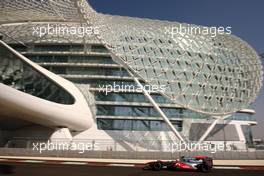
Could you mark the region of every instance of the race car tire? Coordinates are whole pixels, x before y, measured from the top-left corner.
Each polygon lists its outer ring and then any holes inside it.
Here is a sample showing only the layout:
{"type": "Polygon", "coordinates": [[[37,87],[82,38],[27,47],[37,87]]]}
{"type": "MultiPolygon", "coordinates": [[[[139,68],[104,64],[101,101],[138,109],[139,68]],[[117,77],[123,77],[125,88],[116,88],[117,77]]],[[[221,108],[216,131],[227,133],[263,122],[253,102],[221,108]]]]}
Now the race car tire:
{"type": "Polygon", "coordinates": [[[211,170],[211,168],[206,164],[202,164],[200,167],[200,171],[206,173],[210,172],[211,170]]]}
{"type": "Polygon", "coordinates": [[[158,171],[160,171],[162,168],[162,163],[161,162],[157,162],[153,164],[153,170],[158,171]]]}

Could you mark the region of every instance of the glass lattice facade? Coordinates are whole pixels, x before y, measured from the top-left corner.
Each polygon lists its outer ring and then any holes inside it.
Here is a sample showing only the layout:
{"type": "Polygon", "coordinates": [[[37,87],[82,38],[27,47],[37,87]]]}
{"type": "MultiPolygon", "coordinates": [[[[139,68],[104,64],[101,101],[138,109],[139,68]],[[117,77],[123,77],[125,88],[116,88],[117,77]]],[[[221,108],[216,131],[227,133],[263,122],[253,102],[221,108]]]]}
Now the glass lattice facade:
{"type": "MultiPolygon", "coordinates": [[[[108,92],[107,94],[100,89],[105,85],[118,86],[130,85],[137,86],[124,68],[114,62],[105,48],[100,45],[91,45],[89,48],[89,52],[84,52],[84,46],[79,44],[71,45],[57,45],[52,44],[42,45],[37,44],[27,48],[20,45],[11,45],[16,49],[36,63],[51,71],[68,79],[77,85],[81,85],[85,87],[93,94],[96,105],[96,122],[99,130],[114,130],[137,131],[168,131],[168,128],[165,123],[161,120],[160,116],[148,101],[144,95],[140,92],[126,91],[128,92],[108,92]]],[[[172,123],[178,131],[182,131],[183,125],[182,126],[183,119],[205,119],[211,117],[209,116],[179,107],[166,98],[156,93],[151,93],[152,97],[160,106],[166,115],[170,118],[172,123]]],[[[247,113],[236,113],[230,118],[233,120],[245,120],[249,121],[253,120],[251,115],[247,113]]]]}

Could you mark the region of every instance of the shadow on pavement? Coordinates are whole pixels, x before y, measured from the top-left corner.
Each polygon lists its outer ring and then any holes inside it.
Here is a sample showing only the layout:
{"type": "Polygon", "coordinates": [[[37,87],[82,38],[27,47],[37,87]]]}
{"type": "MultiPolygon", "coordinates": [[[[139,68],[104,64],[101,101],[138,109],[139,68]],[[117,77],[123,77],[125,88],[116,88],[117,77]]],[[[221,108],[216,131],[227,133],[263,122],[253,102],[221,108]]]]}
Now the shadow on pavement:
{"type": "Polygon", "coordinates": [[[4,174],[8,175],[9,174],[13,174],[14,173],[14,169],[13,166],[8,165],[4,164],[0,164],[0,174],[4,174]]]}

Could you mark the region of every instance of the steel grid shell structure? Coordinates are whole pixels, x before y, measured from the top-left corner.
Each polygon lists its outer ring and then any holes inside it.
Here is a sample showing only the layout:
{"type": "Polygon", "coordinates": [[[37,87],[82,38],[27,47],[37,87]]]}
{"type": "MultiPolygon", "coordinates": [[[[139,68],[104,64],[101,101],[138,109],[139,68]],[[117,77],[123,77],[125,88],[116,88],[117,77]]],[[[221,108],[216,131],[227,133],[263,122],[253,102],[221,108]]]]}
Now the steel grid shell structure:
{"type": "Polygon", "coordinates": [[[54,1],[50,0],[44,1],[25,0],[21,1],[1,1],[1,23],[21,22],[58,21],[75,21],[86,20],[88,24],[99,28],[101,33],[97,36],[112,53],[114,55],[117,62],[123,65],[135,75],[151,85],[162,85],[166,86],[166,91],[161,93],[178,104],[186,108],[212,115],[223,115],[233,113],[247,107],[250,103],[254,101],[261,86],[262,78],[261,63],[257,54],[248,44],[235,36],[226,34],[222,35],[217,35],[213,38],[208,35],[194,35],[177,33],[173,38],[166,33],[165,28],[174,27],[181,25],[187,26],[187,24],[174,23],[170,22],[108,15],[101,14],[94,11],[85,0],[71,1],[54,1]]]}
{"type": "MultiPolygon", "coordinates": [[[[161,93],[178,104],[188,109],[212,115],[221,115],[233,113],[246,107],[255,100],[256,96],[260,89],[262,82],[262,71],[261,63],[257,54],[247,43],[232,35],[218,35],[213,38],[208,35],[194,35],[177,33],[173,38],[166,33],[165,29],[172,27],[179,27],[179,23],[166,22],[126,17],[121,17],[99,14],[93,11],[84,0],[80,5],[84,18],[91,24],[101,28],[99,38],[105,45],[116,57],[116,62],[123,64],[128,69],[151,85],[166,85],[166,91],[161,93]]],[[[186,23],[181,25],[187,26],[186,23]]]]}
{"type": "MultiPolygon", "coordinates": [[[[99,33],[94,36],[111,52],[111,55],[115,62],[123,66],[126,70],[132,74],[135,79],[139,79],[150,85],[165,86],[167,91],[160,93],[169,100],[182,107],[188,109],[201,113],[216,117],[226,117],[230,114],[248,107],[250,103],[254,101],[261,87],[262,81],[262,69],[261,62],[258,55],[248,44],[237,37],[229,34],[217,35],[214,38],[209,35],[199,34],[186,34],[178,33],[171,36],[167,29],[183,26],[188,27],[202,28],[202,26],[191,25],[174,22],[163,21],[108,15],[98,13],[88,4],[86,0],[13,0],[0,0],[0,32],[4,35],[19,42],[27,41],[28,42],[36,40],[39,36],[32,38],[32,34],[26,32],[43,25],[43,21],[54,25],[67,22],[68,27],[75,26],[89,26],[99,29],[99,33]],[[22,32],[17,33],[18,30],[22,32]]],[[[42,39],[49,40],[48,35],[43,35],[42,39]]],[[[64,40],[77,40],[67,36],[64,40]]]]}

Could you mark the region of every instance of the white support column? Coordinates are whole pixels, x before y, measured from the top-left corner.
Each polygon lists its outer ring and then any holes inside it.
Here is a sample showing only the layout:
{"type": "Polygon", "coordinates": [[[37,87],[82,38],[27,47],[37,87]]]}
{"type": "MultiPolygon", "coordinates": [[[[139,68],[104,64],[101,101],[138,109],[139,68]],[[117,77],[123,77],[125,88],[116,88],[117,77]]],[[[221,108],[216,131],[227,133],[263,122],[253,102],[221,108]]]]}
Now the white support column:
{"type": "Polygon", "coordinates": [[[246,140],[243,132],[241,126],[241,124],[235,124],[235,127],[237,131],[239,138],[239,140],[243,142],[244,144],[246,141],[246,140]]]}
{"type": "Polygon", "coordinates": [[[213,123],[209,126],[205,133],[202,135],[198,142],[198,143],[202,143],[207,137],[216,125],[219,120],[220,119],[215,119],[213,123]]]}
{"type": "Polygon", "coordinates": [[[202,143],[207,137],[214,128],[216,125],[220,120],[224,120],[230,116],[229,114],[228,116],[218,117],[214,117],[216,118],[212,124],[210,125],[206,131],[201,137],[198,142],[198,143],[202,143]]]}
{"type": "Polygon", "coordinates": [[[128,73],[133,77],[134,81],[138,84],[138,86],[142,87],[143,92],[144,94],[152,104],[155,109],[160,114],[164,121],[165,121],[172,131],[176,136],[181,141],[185,143],[185,140],[184,139],[178,131],[177,131],[168,118],[164,113],[153,99],[149,93],[143,88],[143,86],[135,76],[130,72],[128,73]]]}

